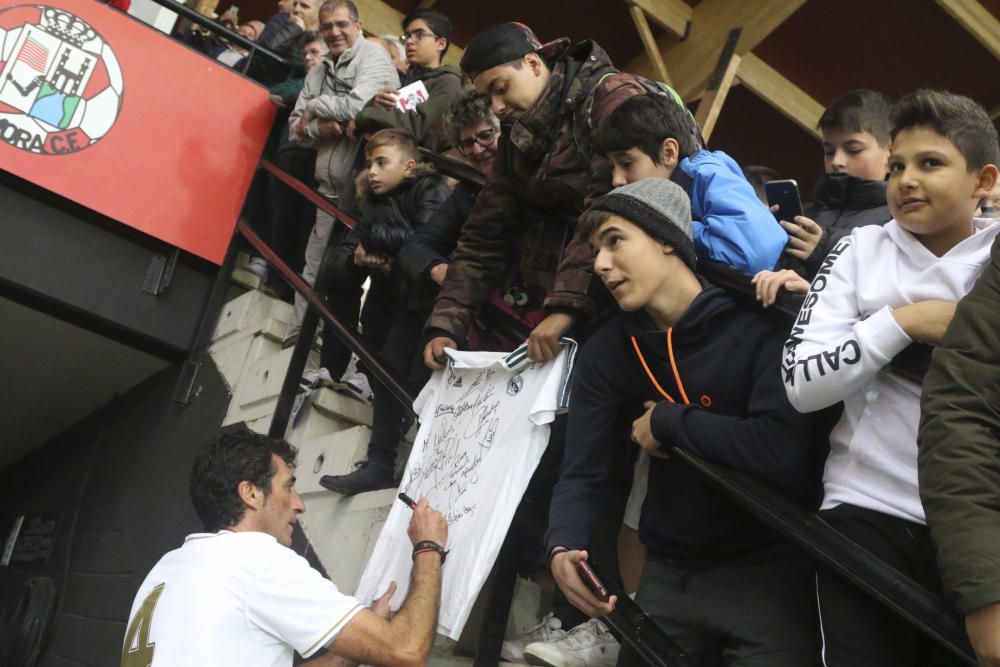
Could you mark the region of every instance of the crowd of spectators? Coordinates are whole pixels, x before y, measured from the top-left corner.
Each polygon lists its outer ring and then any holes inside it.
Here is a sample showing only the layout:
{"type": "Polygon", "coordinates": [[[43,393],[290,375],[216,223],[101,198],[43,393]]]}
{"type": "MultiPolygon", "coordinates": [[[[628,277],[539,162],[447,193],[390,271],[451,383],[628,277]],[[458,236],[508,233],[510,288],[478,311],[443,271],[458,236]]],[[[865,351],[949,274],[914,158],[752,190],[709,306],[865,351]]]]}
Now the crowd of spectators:
{"type": "MultiPolygon", "coordinates": [[[[556,357],[564,334],[584,343],[573,378],[571,406],[536,476],[550,515],[536,546],[566,601],[589,617],[607,615],[616,602],[597,599],[576,570],[594,549],[609,498],[623,501],[613,523],[621,588],[640,603],[698,665],[944,665],[953,659],[857,587],[816,564],[669,455],[674,446],[751,475],[803,506],[919,585],[953,602],[982,665],[1000,665],[1000,515],[998,283],[998,135],[986,112],[968,97],[921,89],[894,102],[877,90],[846,91],[819,119],[825,174],[802,214],[781,220],[767,204],[763,185],[780,177],[768,167],[743,165],[706,145],[694,117],[670,87],[618,70],[597,42],[541,41],[522,23],[503,23],[478,34],[467,44],[459,68],[443,63],[451,43],[451,23],[438,11],[418,8],[399,25],[403,36],[364,36],[362,18],[351,0],[295,0],[266,25],[243,24],[240,33],[301,67],[277,81],[266,59],[252,59],[246,73],[271,86],[273,102],[284,110],[272,154],[278,164],[360,222],[352,231],[274,182],[266,182],[254,216],[266,240],[382,358],[398,380],[415,393],[452,348],[501,350],[515,343],[480,323],[483,309],[500,310],[529,328],[528,355],[537,363],[556,357]],[[485,176],[485,185],[447,180],[422,159],[420,148],[464,161],[485,176]],[[617,469],[631,470],[631,488],[612,489],[617,469]],[[332,259],[324,285],[315,283],[327,246],[332,259]],[[718,275],[744,286],[743,291],[716,287],[718,275]],[[774,313],[775,304],[798,313],[793,319],[774,313]]],[[[322,478],[324,488],[346,495],[393,487],[399,441],[411,424],[393,395],[359,370],[346,377],[351,351],[329,331],[322,333],[321,366],[302,378],[306,390],[326,385],[375,404],[369,453],[351,474],[322,478]]],[[[637,664],[602,624],[558,614],[504,647],[505,659],[549,665],[637,664]]],[[[216,44],[205,52],[238,69],[246,55],[236,45],[216,44]]],[[[298,295],[286,345],[294,344],[307,303],[298,295]]]]}

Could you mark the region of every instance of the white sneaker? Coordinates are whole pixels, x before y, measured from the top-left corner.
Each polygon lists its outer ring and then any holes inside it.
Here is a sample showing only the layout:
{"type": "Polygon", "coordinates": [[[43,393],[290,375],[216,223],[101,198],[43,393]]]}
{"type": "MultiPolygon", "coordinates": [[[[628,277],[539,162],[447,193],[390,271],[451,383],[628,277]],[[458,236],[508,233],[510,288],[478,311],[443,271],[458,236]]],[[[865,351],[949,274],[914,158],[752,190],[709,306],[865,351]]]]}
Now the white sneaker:
{"type": "Polygon", "coordinates": [[[268,273],[268,264],[263,258],[257,257],[251,257],[248,263],[248,270],[259,278],[262,283],[266,280],[268,273]]]}
{"type": "Polygon", "coordinates": [[[352,397],[366,404],[371,404],[373,399],[373,393],[368,378],[362,373],[356,373],[348,378],[343,380],[336,388],[337,391],[352,397]]]}
{"type": "Polygon", "coordinates": [[[321,367],[313,370],[308,370],[304,372],[299,384],[300,390],[305,391],[316,389],[323,386],[330,387],[336,386],[329,372],[326,368],[321,367]]]}
{"type": "Polygon", "coordinates": [[[561,621],[551,613],[542,618],[540,623],[517,637],[503,642],[500,656],[505,661],[525,664],[523,652],[526,646],[533,643],[550,641],[561,638],[567,633],[562,628],[561,621]]]}
{"type": "Polygon", "coordinates": [[[598,619],[592,619],[573,628],[558,640],[546,642],[535,642],[525,647],[524,656],[528,664],[552,667],[614,667],[617,662],[620,646],[616,639],[598,619]]]}

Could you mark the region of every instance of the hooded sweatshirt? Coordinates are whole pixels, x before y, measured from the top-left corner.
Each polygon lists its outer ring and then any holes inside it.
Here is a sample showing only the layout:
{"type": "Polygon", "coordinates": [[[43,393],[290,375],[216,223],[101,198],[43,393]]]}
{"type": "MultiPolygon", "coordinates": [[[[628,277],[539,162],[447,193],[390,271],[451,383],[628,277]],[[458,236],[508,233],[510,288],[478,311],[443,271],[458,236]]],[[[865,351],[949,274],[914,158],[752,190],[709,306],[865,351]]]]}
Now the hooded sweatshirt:
{"type": "Polygon", "coordinates": [[[917,431],[919,422],[921,385],[892,371],[888,364],[913,342],[895,321],[891,309],[930,299],[957,301],[967,294],[989,261],[990,247],[1000,229],[1000,220],[974,219],[975,233],[938,258],[893,219],[886,226],[862,226],[836,244],[819,269],[785,346],[782,375],[789,400],[802,412],[814,411],[844,401],[844,412],[830,436],[830,452],[824,473],[824,510],[846,503],[921,524],[926,522],[917,486],[917,431]]]}
{"type": "Polygon", "coordinates": [[[461,72],[453,65],[443,65],[436,68],[428,68],[412,65],[400,87],[422,80],[428,92],[427,100],[408,111],[402,111],[397,108],[387,109],[374,106],[370,100],[355,118],[357,132],[374,132],[388,128],[408,129],[420,145],[435,153],[441,153],[452,147],[442,126],[444,117],[451,104],[462,92],[461,72]]]}
{"type": "MultiPolygon", "coordinates": [[[[586,548],[591,526],[603,501],[603,490],[621,448],[635,448],[619,415],[623,409],[638,417],[645,400],[659,401],[652,415],[652,432],[668,452],[670,446],[682,447],[709,461],[752,474],[795,500],[806,502],[817,482],[811,472],[812,417],[796,413],[785,397],[778,371],[787,326],[775,318],[740,304],[722,290],[703,281],[704,288],[674,327],[666,332],[658,329],[646,312],[621,313],[596,332],[581,351],[574,374],[565,452],[560,478],[553,491],[546,547],[560,545],[575,549],[586,548]]],[[[651,457],[649,488],[640,519],[640,538],[652,553],[680,562],[711,562],[742,555],[781,540],[684,463],[674,458],[651,457]]]]}

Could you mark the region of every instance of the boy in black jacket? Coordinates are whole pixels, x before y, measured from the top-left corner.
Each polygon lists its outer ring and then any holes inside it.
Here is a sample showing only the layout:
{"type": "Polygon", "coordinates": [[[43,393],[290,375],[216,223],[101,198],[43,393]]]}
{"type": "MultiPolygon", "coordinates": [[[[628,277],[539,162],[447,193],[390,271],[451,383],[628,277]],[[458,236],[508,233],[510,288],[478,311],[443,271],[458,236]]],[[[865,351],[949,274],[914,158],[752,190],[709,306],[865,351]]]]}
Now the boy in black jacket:
{"type": "MultiPolygon", "coordinates": [[[[670,447],[682,447],[712,462],[749,473],[781,490],[787,497],[804,502],[815,496],[810,461],[811,417],[797,413],[786,399],[778,370],[786,326],[740,304],[696,274],[689,199],[676,183],[651,177],[617,189],[596,201],[581,219],[581,232],[597,252],[594,269],[624,311],[598,331],[582,350],[575,370],[564,463],[552,500],[546,540],[553,576],[571,603],[592,617],[610,613],[616,600],[601,603],[577,575],[577,564],[587,557],[587,539],[615,458],[614,444],[622,441],[615,428],[621,410],[645,411],[632,425],[632,440],[652,454],[648,493],[640,515],[640,537],[650,550],[636,600],[692,658],[692,664],[816,665],[819,652],[812,602],[812,573],[805,559],[669,453],[670,447]]],[[[637,664],[624,647],[618,664],[637,664]]]]}
{"type": "MultiPolygon", "coordinates": [[[[365,339],[380,346],[388,370],[416,394],[430,374],[419,355],[423,323],[432,305],[436,289],[413,281],[397,265],[399,252],[414,231],[425,225],[450,194],[443,178],[427,166],[418,163],[419,149],[413,136],[406,130],[391,128],[374,133],[365,148],[367,167],[357,180],[362,219],[338,249],[338,272],[367,272],[372,276],[364,316],[365,339]]],[[[372,385],[374,396],[372,431],[367,457],[352,474],[337,476],[323,476],[319,483],[327,489],[347,495],[392,487],[394,462],[400,439],[408,425],[403,406],[380,382],[372,385]]]]}
{"type": "Polygon", "coordinates": [[[846,94],[828,107],[819,120],[826,173],[817,185],[813,200],[795,220],[779,222],[788,233],[789,240],[776,271],[761,271],[754,279],[759,300],[766,306],[772,305],[779,288],[804,294],[826,256],[839,240],[858,227],[874,224],[883,225],[891,219],[886,198],[886,178],[893,104],[889,98],[877,91],[861,89],[846,94]]]}

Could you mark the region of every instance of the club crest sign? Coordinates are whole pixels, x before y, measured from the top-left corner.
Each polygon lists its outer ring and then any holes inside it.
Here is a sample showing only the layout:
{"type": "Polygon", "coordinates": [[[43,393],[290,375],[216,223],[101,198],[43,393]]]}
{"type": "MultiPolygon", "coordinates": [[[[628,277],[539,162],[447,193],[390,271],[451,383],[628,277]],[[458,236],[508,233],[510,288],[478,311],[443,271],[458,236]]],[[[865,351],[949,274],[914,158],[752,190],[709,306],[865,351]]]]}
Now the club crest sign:
{"type": "Polygon", "coordinates": [[[83,20],[64,10],[40,5],[20,5],[0,10],[0,141],[31,153],[56,155],[76,152],[95,144],[112,129],[119,114],[123,92],[123,78],[120,66],[111,48],[93,28],[83,20]]]}

